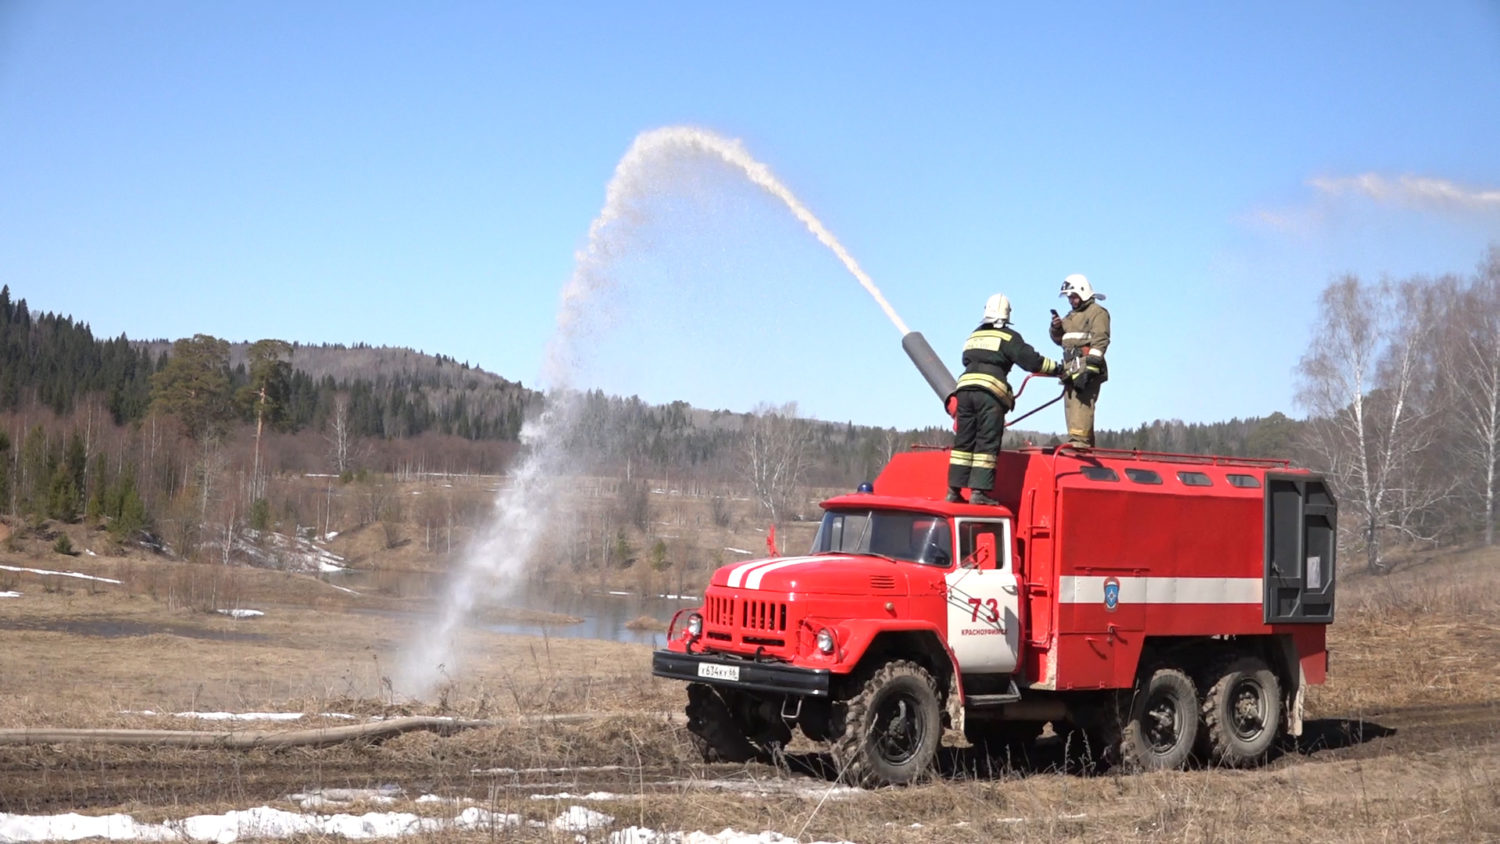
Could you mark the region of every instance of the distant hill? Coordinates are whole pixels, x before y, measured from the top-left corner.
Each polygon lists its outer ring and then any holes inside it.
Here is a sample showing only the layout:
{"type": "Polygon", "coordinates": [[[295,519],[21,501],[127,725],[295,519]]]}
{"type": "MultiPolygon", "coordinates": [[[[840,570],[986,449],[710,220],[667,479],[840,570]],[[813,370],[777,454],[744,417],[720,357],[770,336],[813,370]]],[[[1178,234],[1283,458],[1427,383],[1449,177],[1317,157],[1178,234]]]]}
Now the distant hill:
{"type": "MultiPolygon", "coordinates": [[[[544,401],[541,393],[520,383],[449,358],[404,348],[293,343],[281,430],[324,432],[340,406],[353,436],[390,441],[435,434],[475,441],[517,442],[523,422],[544,401]]],[[[42,404],[66,416],[81,395],[102,395],[117,424],[142,420],[150,407],[152,374],[164,365],[173,346],[168,340],[95,340],[87,324],[59,315],[30,313],[24,300],[12,301],[8,287],[0,291],[0,412],[42,404]]],[[[728,475],[739,471],[747,414],[695,408],[681,401],[651,406],[634,397],[615,397],[596,390],[583,394],[582,418],[573,437],[596,459],[622,467],[715,469],[728,475]]],[[[1300,423],[1275,413],[1270,417],[1205,424],[1159,421],[1130,430],[1098,432],[1102,447],[1253,456],[1286,454],[1293,446],[1300,423]]],[[[903,432],[855,424],[805,420],[812,453],[807,467],[809,478],[822,484],[866,479],[892,452],[915,442],[945,446],[949,432],[941,427],[903,432]]],[[[229,343],[229,381],[236,390],[248,383],[247,342],[229,343]]],[[[1054,434],[1016,429],[1007,431],[1006,446],[1055,444],[1054,434]]]]}
{"type": "MultiPolygon", "coordinates": [[[[541,394],[519,383],[441,355],[431,355],[406,348],[332,344],[312,345],[293,343],[289,362],[294,370],[289,424],[295,429],[307,426],[322,428],[333,411],[335,393],[349,395],[349,415],[356,435],[384,438],[407,438],[431,431],[476,440],[516,441],[528,408],[541,400],[541,394]]],[[[230,343],[230,365],[236,379],[243,381],[250,342],[230,343]]],[[[172,344],[164,339],[133,343],[157,362],[170,352],[172,344]]]]}

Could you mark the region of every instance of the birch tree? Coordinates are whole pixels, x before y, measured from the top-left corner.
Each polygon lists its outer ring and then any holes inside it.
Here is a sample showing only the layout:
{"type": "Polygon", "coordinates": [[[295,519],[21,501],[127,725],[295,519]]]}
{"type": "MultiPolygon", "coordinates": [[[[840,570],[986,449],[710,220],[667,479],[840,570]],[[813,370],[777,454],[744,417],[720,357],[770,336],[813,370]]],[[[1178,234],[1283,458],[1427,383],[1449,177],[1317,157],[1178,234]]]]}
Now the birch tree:
{"type": "Polygon", "coordinates": [[[1451,453],[1477,506],[1472,509],[1480,514],[1484,544],[1494,545],[1497,488],[1500,484],[1500,248],[1493,248],[1476,277],[1460,290],[1454,285],[1447,295],[1438,297],[1451,303],[1451,311],[1446,319],[1443,346],[1447,353],[1444,368],[1444,379],[1449,389],[1455,447],[1451,453]]]}
{"type": "Polygon", "coordinates": [[[795,402],[778,407],[761,405],[747,415],[745,433],[745,459],[755,497],[774,525],[780,523],[793,507],[807,459],[808,429],[796,416],[795,402]]]}
{"type": "Polygon", "coordinates": [[[1436,434],[1430,397],[1433,372],[1431,349],[1432,307],[1419,281],[1366,285],[1350,274],[1331,283],[1320,298],[1319,320],[1307,353],[1301,358],[1298,400],[1309,412],[1309,446],[1321,459],[1339,494],[1346,518],[1352,516],[1359,530],[1354,544],[1362,546],[1371,572],[1386,571],[1383,542],[1388,531],[1420,538],[1425,527],[1421,519],[1445,492],[1426,483],[1420,462],[1436,434]]]}
{"type": "Polygon", "coordinates": [[[333,411],[329,419],[326,437],[329,445],[329,454],[335,473],[341,477],[351,471],[351,463],[353,456],[353,433],[349,410],[349,397],[341,393],[335,398],[333,411]]]}

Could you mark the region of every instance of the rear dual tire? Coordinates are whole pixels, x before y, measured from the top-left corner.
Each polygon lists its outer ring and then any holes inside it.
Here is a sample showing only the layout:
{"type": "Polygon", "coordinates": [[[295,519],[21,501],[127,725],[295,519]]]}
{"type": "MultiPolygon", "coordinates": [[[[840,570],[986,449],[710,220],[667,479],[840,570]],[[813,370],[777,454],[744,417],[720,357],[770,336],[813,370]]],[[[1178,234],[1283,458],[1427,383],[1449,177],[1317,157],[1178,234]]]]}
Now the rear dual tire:
{"type": "Polygon", "coordinates": [[[1208,764],[1228,767],[1248,767],[1261,763],[1272,748],[1281,727],[1281,685],[1276,675],[1259,657],[1240,656],[1223,659],[1204,674],[1200,683],[1204,689],[1201,709],[1202,725],[1198,750],[1208,764]]]}
{"type": "Polygon", "coordinates": [[[1159,666],[1148,675],[1122,708],[1118,748],[1120,762],[1127,770],[1143,772],[1181,769],[1186,766],[1191,757],[1199,730],[1199,711],[1197,690],[1192,680],[1181,669],[1159,666]]]}

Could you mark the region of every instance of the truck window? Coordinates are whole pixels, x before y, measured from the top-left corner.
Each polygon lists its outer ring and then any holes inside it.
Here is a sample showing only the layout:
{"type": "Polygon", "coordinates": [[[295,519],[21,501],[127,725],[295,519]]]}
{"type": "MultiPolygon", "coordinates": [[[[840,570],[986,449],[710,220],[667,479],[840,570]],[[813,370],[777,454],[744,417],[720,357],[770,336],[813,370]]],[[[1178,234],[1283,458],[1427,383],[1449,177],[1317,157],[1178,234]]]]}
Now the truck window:
{"type": "Polygon", "coordinates": [[[953,546],[950,527],[946,518],[926,513],[877,510],[836,510],[825,513],[813,542],[811,553],[873,554],[899,560],[931,565],[946,566],[951,563],[953,546]]]}
{"type": "Polygon", "coordinates": [[[1260,488],[1262,483],[1254,476],[1243,474],[1227,474],[1226,478],[1231,486],[1243,488],[1260,488]]]}
{"type": "Polygon", "coordinates": [[[1209,476],[1202,472],[1186,471],[1180,471],[1177,474],[1179,480],[1186,486],[1211,486],[1212,482],[1209,476]]]}
{"type": "Polygon", "coordinates": [[[959,563],[961,567],[985,570],[998,570],[1006,568],[1005,539],[1004,523],[991,521],[960,520],[958,525],[959,547],[959,563]]]}
{"type": "Polygon", "coordinates": [[[1081,474],[1086,478],[1097,481],[1102,481],[1115,482],[1119,480],[1117,473],[1110,467],[1084,465],[1080,468],[1081,474]]]}
{"type": "Polygon", "coordinates": [[[1125,468],[1125,474],[1130,480],[1137,483],[1158,485],[1162,484],[1162,480],[1159,474],[1155,471],[1137,468],[1125,468]]]}

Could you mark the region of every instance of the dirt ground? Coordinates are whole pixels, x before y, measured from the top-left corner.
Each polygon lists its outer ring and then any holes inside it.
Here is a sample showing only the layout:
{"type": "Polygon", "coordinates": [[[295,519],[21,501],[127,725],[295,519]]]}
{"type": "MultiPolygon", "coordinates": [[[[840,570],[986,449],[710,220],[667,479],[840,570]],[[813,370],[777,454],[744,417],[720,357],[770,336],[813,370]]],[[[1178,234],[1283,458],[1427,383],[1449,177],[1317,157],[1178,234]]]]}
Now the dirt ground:
{"type": "MultiPolygon", "coordinates": [[[[141,559],[0,557],[0,567],[61,569],[120,580],[120,584],[0,569],[0,590],[22,593],[0,603],[0,728],[138,728],[194,730],[287,730],[348,724],[376,715],[444,715],[495,723],[446,736],[423,732],[329,747],[239,750],[70,744],[0,746],[0,813],[126,812],[148,822],[264,805],[296,809],[290,795],[318,790],[384,788],[395,804],[354,802],[339,811],[402,810],[452,817],[452,805],[415,802],[429,793],[546,822],[568,805],[584,805],[617,818],[612,829],[776,831],[803,840],[972,842],[977,839],[1064,841],[1324,841],[1500,841],[1500,551],[1471,550],[1413,557],[1385,577],[1343,574],[1329,683],[1309,693],[1309,732],[1265,767],[1249,771],[1199,770],[1153,775],[1098,774],[1067,764],[1063,748],[1046,742],[1035,759],[1014,767],[995,766],[955,739],[943,752],[940,775],[915,787],[856,792],[831,783],[817,746],[795,746],[783,765],[703,765],[692,756],[681,723],[682,687],[650,677],[648,647],[587,640],[507,636],[470,628],[449,685],[414,703],[396,678],[403,648],[432,629],[422,604],[348,594],[306,576],[141,559]],[[172,714],[209,711],[305,713],[297,722],[226,724],[172,714]],[[199,609],[207,593],[266,614],[240,620],[199,609]]],[[[573,834],[540,828],[446,834],[421,840],[573,840],[573,834]]]]}

